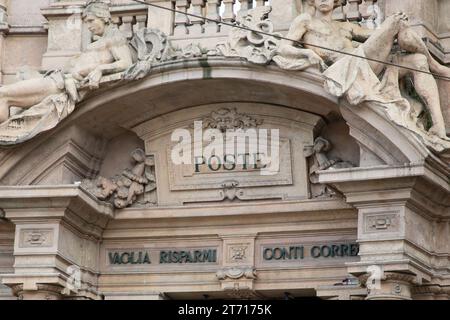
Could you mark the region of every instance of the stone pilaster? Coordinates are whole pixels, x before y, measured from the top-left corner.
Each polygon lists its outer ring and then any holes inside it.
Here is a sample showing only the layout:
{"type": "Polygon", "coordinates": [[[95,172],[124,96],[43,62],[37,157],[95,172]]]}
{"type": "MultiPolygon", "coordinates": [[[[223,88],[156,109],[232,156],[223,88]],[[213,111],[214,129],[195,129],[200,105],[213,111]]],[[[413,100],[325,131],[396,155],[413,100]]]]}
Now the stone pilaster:
{"type": "Polygon", "coordinates": [[[83,190],[76,186],[61,186],[57,189],[50,187],[38,186],[28,187],[0,187],[0,206],[5,210],[5,217],[15,225],[14,256],[14,269],[13,273],[2,275],[2,283],[13,289],[16,296],[25,299],[48,299],[52,300],[79,297],[84,297],[90,299],[99,299],[101,295],[97,291],[98,257],[103,230],[112,215],[112,207],[100,203],[83,190]],[[18,196],[21,200],[17,201],[18,196]]]}
{"type": "Polygon", "coordinates": [[[358,209],[358,237],[360,262],[347,263],[349,273],[375,282],[378,286],[369,292],[368,299],[411,299],[413,295],[411,291],[413,287],[419,287],[424,283],[433,283],[438,276],[446,273],[445,267],[448,254],[448,222],[445,218],[450,199],[450,188],[445,178],[425,164],[423,165],[408,165],[395,167],[383,166],[371,168],[356,168],[319,172],[319,182],[331,185],[346,197],[346,202],[358,209]]]}

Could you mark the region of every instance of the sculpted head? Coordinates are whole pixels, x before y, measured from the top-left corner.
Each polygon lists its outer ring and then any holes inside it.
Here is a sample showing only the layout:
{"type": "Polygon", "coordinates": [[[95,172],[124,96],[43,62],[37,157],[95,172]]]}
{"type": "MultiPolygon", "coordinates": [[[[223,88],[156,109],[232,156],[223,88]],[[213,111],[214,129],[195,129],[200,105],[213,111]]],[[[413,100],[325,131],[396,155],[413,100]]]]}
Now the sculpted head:
{"type": "Polygon", "coordinates": [[[83,12],[82,16],[83,20],[87,25],[90,32],[97,36],[102,36],[105,32],[106,27],[111,23],[111,16],[108,4],[97,0],[89,2],[86,8],[83,12]]]}
{"type": "Polygon", "coordinates": [[[317,10],[322,12],[325,13],[329,12],[342,5],[345,4],[346,0],[307,0],[308,4],[312,6],[317,10]]]}

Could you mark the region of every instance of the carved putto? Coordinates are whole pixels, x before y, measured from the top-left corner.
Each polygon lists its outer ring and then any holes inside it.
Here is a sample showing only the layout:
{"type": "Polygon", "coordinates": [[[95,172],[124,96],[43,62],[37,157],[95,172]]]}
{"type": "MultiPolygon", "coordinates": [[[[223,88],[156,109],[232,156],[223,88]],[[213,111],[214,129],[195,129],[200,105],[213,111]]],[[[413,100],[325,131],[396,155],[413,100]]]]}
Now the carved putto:
{"type": "Polygon", "coordinates": [[[355,167],[352,163],[339,159],[331,158],[328,154],[332,148],[331,142],[321,137],[315,138],[314,145],[304,147],[304,151],[305,157],[309,158],[310,166],[309,172],[311,184],[311,195],[313,198],[326,197],[331,197],[335,195],[334,191],[332,190],[326,185],[319,184],[317,180],[317,172],[323,170],[328,170],[348,168],[355,167]]]}
{"type": "MultiPolygon", "coordinates": [[[[147,157],[142,149],[137,149],[131,153],[132,160],[134,164],[133,168],[124,170],[121,174],[111,178],[98,177],[96,180],[84,180],[81,186],[96,196],[99,200],[110,201],[116,208],[121,209],[128,207],[136,203],[141,196],[153,192],[156,188],[156,180],[153,169],[154,162],[152,157],[147,157]]],[[[149,204],[148,199],[141,199],[140,204],[149,204]]]]}
{"type": "Polygon", "coordinates": [[[327,153],[331,150],[332,146],[330,142],[322,137],[319,137],[315,139],[313,146],[306,146],[304,149],[305,156],[308,158],[310,157],[314,157],[313,165],[312,165],[310,170],[311,174],[315,173],[320,170],[337,169],[354,167],[351,163],[337,159],[330,159],[327,153]]]}

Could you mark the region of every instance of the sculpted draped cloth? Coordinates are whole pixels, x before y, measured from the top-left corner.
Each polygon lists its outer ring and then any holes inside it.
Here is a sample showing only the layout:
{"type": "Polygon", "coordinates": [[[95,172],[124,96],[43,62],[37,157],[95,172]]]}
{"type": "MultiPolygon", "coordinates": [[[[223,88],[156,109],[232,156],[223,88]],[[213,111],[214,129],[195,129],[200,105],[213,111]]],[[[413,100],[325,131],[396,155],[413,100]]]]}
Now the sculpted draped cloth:
{"type": "Polygon", "coordinates": [[[16,115],[11,116],[8,120],[0,124],[0,145],[6,146],[10,145],[14,145],[31,139],[40,133],[54,128],[64,119],[74,111],[75,107],[75,102],[67,91],[65,84],[64,75],[60,70],[49,72],[45,77],[51,78],[56,84],[58,88],[62,90],[62,93],[49,96],[40,103],[16,115]]]}
{"type": "Polygon", "coordinates": [[[323,74],[325,78],[324,86],[326,91],[337,97],[344,97],[351,105],[360,107],[364,103],[378,113],[383,113],[392,121],[398,125],[405,128],[418,135],[424,143],[439,153],[450,149],[450,139],[442,139],[437,136],[428,134],[426,130],[418,125],[417,120],[417,115],[413,109],[410,102],[402,96],[398,80],[398,68],[392,66],[388,66],[381,81],[373,71],[365,55],[363,48],[359,47],[353,51],[353,54],[358,56],[345,55],[326,70],[323,74]]]}

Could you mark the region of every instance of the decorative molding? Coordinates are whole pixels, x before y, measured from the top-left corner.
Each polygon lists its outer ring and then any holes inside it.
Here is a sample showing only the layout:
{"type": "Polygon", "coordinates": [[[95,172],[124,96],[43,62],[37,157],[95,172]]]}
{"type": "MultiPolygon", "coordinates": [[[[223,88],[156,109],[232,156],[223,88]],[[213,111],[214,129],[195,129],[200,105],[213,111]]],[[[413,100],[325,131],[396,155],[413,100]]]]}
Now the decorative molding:
{"type": "Polygon", "coordinates": [[[233,180],[231,181],[227,181],[222,184],[223,190],[219,192],[220,195],[223,199],[224,200],[228,199],[232,201],[236,199],[242,200],[241,198],[244,194],[244,190],[242,189],[236,188],[239,186],[239,182],[233,180]]]}
{"type": "Polygon", "coordinates": [[[430,294],[437,295],[450,295],[450,286],[447,286],[443,287],[439,285],[434,284],[432,285],[425,285],[413,286],[412,290],[413,295],[430,294]]]}
{"type": "MultiPolygon", "coordinates": [[[[394,281],[405,282],[411,284],[417,284],[417,276],[413,274],[410,274],[398,272],[383,272],[381,276],[381,281],[394,281]]],[[[366,273],[358,276],[358,280],[359,280],[361,284],[365,286],[369,277],[372,275],[368,273],[366,273]]]]}
{"type": "Polygon", "coordinates": [[[237,25],[255,30],[259,30],[265,33],[271,33],[272,37],[266,34],[261,34],[236,28],[231,29],[227,42],[217,44],[216,50],[209,51],[209,55],[215,55],[219,54],[228,57],[240,57],[256,64],[269,64],[274,56],[279,45],[278,33],[274,33],[274,26],[268,17],[272,10],[272,6],[258,6],[244,14],[240,14],[235,21],[237,25]]]}
{"type": "Polygon", "coordinates": [[[41,291],[50,293],[51,294],[45,296],[45,300],[54,300],[56,295],[57,296],[61,295],[63,288],[63,287],[57,285],[47,284],[36,284],[36,286],[34,290],[24,289],[24,285],[20,284],[16,285],[10,286],[14,295],[18,297],[19,300],[23,300],[23,296],[24,292],[28,291],[32,291],[37,292],[41,291]]]}
{"type": "Polygon", "coordinates": [[[217,129],[222,132],[226,132],[227,130],[231,130],[255,128],[263,124],[263,120],[255,118],[243,113],[238,113],[237,108],[224,108],[214,111],[208,116],[202,119],[203,123],[203,129],[217,129]]]}
{"type": "Polygon", "coordinates": [[[53,229],[24,229],[20,231],[19,246],[21,248],[46,247],[52,247],[53,243],[54,231],[53,229]]]}
{"type": "Polygon", "coordinates": [[[396,212],[388,213],[383,213],[371,214],[369,213],[364,215],[364,233],[379,232],[395,232],[399,231],[399,226],[400,212],[396,212]]]}
{"type": "Polygon", "coordinates": [[[249,279],[254,280],[257,276],[255,268],[251,267],[232,267],[223,269],[217,271],[216,276],[219,280],[225,280],[229,279],[236,280],[243,278],[244,279],[249,279]]]}
{"type": "Polygon", "coordinates": [[[229,259],[234,262],[239,262],[246,261],[247,259],[247,254],[248,246],[242,245],[243,246],[236,245],[238,246],[230,246],[229,249],[230,252],[229,259]]]}
{"type": "Polygon", "coordinates": [[[234,283],[234,286],[225,290],[228,297],[232,299],[246,300],[255,299],[261,299],[262,297],[256,292],[245,286],[242,286],[238,283],[234,283]]]}

